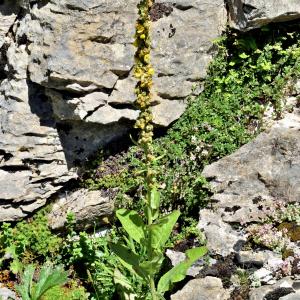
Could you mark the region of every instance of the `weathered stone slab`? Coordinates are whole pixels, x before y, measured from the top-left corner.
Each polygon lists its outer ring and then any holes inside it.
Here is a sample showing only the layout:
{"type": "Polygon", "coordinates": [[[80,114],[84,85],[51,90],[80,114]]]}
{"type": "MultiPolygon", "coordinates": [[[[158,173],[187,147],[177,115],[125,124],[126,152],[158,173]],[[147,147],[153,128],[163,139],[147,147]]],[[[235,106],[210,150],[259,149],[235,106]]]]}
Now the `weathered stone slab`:
{"type": "Polygon", "coordinates": [[[272,22],[281,22],[293,20],[300,18],[300,2],[297,0],[235,0],[229,0],[228,3],[230,11],[231,21],[231,26],[240,30],[245,31],[263,26],[268,24],[272,22]]]}
{"type": "Polygon", "coordinates": [[[171,300],[213,300],[211,299],[220,300],[230,300],[230,292],[224,289],[222,283],[221,279],[214,277],[208,277],[210,276],[204,278],[191,280],[186,284],[182,290],[171,296],[171,300]]]}
{"type": "Polygon", "coordinates": [[[277,122],[267,131],[261,134],[253,141],[245,145],[234,153],[204,168],[203,175],[209,180],[214,191],[212,198],[213,209],[203,209],[200,213],[199,228],[203,229],[208,239],[208,246],[211,251],[224,256],[240,251],[246,238],[245,233],[237,228],[230,226],[234,224],[249,224],[253,222],[264,222],[268,216],[272,216],[275,208],[274,202],[279,200],[286,203],[299,202],[300,196],[300,116],[299,109],[295,109],[294,113],[288,113],[285,118],[277,122]]]}
{"type": "Polygon", "coordinates": [[[93,227],[97,224],[103,223],[102,219],[111,216],[113,211],[113,206],[112,199],[108,196],[103,196],[101,191],[90,191],[83,189],[81,189],[76,191],[69,194],[61,194],[56,202],[53,206],[51,211],[48,217],[50,226],[54,229],[62,229],[66,222],[68,213],[72,213],[74,214],[77,226],[79,228],[93,227]]]}

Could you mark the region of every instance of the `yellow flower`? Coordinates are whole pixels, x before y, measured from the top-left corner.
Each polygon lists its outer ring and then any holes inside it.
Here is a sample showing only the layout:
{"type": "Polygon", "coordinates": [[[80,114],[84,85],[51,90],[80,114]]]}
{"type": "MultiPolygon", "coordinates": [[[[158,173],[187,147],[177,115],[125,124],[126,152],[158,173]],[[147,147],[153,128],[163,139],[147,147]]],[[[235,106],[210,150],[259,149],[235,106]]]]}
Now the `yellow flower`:
{"type": "Polygon", "coordinates": [[[145,29],[143,25],[139,24],[137,24],[136,27],[136,32],[140,34],[141,33],[143,33],[145,29]]]}
{"type": "Polygon", "coordinates": [[[154,75],[154,73],[155,73],[153,68],[149,68],[148,73],[150,75],[154,75]]]}
{"type": "MultiPolygon", "coordinates": [[[[146,54],[144,57],[144,61],[147,63],[151,62],[150,61],[150,54],[146,54]]],[[[148,71],[148,73],[149,73],[149,72],[148,71]]]]}

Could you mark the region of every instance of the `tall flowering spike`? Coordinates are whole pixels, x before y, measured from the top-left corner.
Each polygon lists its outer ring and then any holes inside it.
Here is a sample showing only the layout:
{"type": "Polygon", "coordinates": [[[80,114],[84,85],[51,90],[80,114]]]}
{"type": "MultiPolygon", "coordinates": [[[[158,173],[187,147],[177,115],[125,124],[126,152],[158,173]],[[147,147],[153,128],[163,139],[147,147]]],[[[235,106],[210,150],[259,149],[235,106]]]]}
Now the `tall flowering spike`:
{"type": "Polygon", "coordinates": [[[140,114],[134,128],[140,129],[138,144],[144,149],[145,155],[145,159],[148,170],[145,182],[150,187],[154,185],[155,177],[154,171],[150,169],[153,158],[152,151],[153,125],[153,116],[150,109],[151,103],[151,96],[152,78],[154,71],[150,61],[151,44],[150,29],[151,20],[150,19],[150,10],[153,3],[152,0],[141,0],[138,6],[138,10],[139,16],[137,20],[136,27],[135,41],[134,44],[137,48],[135,55],[135,62],[134,75],[138,81],[138,82],[135,88],[136,98],[136,107],[140,110],[140,114]]]}

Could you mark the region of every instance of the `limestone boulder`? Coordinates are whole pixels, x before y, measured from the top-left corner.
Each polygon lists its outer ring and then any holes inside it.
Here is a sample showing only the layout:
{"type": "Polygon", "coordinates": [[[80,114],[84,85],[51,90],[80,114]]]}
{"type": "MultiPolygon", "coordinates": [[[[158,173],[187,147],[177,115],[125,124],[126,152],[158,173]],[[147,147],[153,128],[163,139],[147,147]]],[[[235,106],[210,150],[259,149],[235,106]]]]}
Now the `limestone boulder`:
{"type": "Polygon", "coordinates": [[[271,285],[265,285],[258,288],[253,289],[250,292],[249,296],[249,300],[255,300],[274,299],[298,299],[296,298],[289,298],[293,295],[294,295],[295,291],[293,287],[293,281],[290,277],[286,277],[276,282],[275,284],[271,285]],[[288,297],[286,296],[289,295],[288,297]]]}
{"type": "Polygon", "coordinates": [[[294,20],[300,18],[300,2],[296,0],[234,0],[229,0],[228,4],[230,11],[230,22],[231,26],[237,29],[244,31],[250,30],[254,28],[259,28],[272,22],[282,22],[294,20]]]}
{"type": "Polygon", "coordinates": [[[5,287],[0,286],[0,298],[3,300],[18,300],[21,298],[18,298],[15,292],[5,287]]]}
{"type": "Polygon", "coordinates": [[[300,196],[300,114],[298,108],[292,113],[288,113],[285,118],[277,122],[268,130],[260,134],[256,139],[242,147],[234,153],[204,168],[203,175],[209,180],[214,192],[212,197],[213,209],[204,209],[200,211],[200,217],[199,228],[204,230],[207,237],[209,249],[213,252],[224,256],[240,251],[246,239],[245,233],[242,229],[231,225],[238,224],[246,225],[254,222],[261,223],[274,213],[275,206],[274,202],[279,201],[287,203],[294,202],[299,202],[300,196]]]}
{"type": "Polygon", "coordinates": [[[183,299],[188,300],[209,300],[213,299],[218,300],[230,300],[230,292],[224,289],[221,279],[214,277],[208,276],[204,278],[194,279],[190,281],[184,286],[182,290],[171,296],[171,300],[179,300],[183,299]]]}
{"type": "Polygon", "coordinates": [[[12,4],[10,0],[5,0],[0,2],[0,17],[1,21],[0,26],[0,48],[2,47],[5,41],[5,39],[10,29],[13,25],[21,8],[17,3],[12,4]]]}
{"type": "Polygon", "coordinates": [[[49,224],[52,229],[57,230],[63,229],[64,226],[67,219],[67,215],[70,213],[74,214],[75,219],[77,228],[84,229],[98,225],[107,223],[107,218],[112,215],[113,209],[113,205],[111,197],[109,195],[105,195],[100,191],[89,191],[85,189],[80,189],[70,193],[64,193],[60,194],[57,200],[52,207],[52,209],[48,216],[49,224]]]}
{"type": "MultiPolygon", "coordinates": [[[[107,114],[110,114],[109,123],[117,122],[121,119],[134,120],[137,116],[133,103],[135,98],[134,91],[135,82],[132,75],[135,49],[132,45],[137,15],[137,0],[125,1],[118,1],[111,6],[102,0],[94,1],[86,0],[77,5],[71,1],[51,1],[43,7],[34,7],[29,18],[21,24],[25,32],[30,27],[29,37],[32,41],[29,47],[30,55],[30,60],[28,68],[31,80],[50,89],[55,89],[55,96],[51,91],[48,96],[54,101],[58,115],[63,114],[67,111],[74,111],[74,102],[78,102],[78,98],[94,92],[105,93],[107,108],[101,108],[102,97],[96,106],[89,110],[85,109],[84,113],[90,116],[83,121],[93,123],[108,123],[107,114]]],[[[191,93],[193,87],[198,87],[206,74],[207,67],[212,58],[214,50],[212,41],[220,35],[226,23],[227,18],[223,1],[219,0],[213,4],[193,0],[188,3],[184,1],[156,1],[152,9],[153,21],[152,32],[153,50],[152,61],[156,72],[154,79],[153,102],[158,105],[154,107],[155,123],[161,126],[167,126],[178,118],[183,112],[186,106],[183,100],[191,93]]],[[[90,101],[96,102],[91,95],[90,101]]],[[[72,119],[72,113],[68,117],[72,119]]],[[[74,119],[78,118],[75,113],[74,119]]]]}

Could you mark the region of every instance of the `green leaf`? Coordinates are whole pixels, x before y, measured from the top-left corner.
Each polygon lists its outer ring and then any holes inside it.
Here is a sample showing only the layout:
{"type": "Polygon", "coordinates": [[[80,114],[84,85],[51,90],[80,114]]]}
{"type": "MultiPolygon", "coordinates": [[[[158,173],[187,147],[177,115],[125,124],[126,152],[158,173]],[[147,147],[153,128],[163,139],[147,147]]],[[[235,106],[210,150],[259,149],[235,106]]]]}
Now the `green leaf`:
{"type": "Polygon", "coordinates": [[[119,286],[117,288],[118,290],[118,294],[120,298],[120,300],[133,300],[137,299],[137,296],[134,292],[134,288],[130,282],[127,278],[127,277],[122,274],[118,269],[115,269],[114,274],[114,283],[119,286]]]}
{"type": "Polygon", "coordinates": [[[144,272],[147,275],[152,277],[158,273],[160,269],[164,259],[164,255],[162,253],[158,252],[156,252],[153,256],[154,258],[150,261],[142,261],[144,262],[140,263],[140,267],[144,272]]]}
{"type": "Polygon", "coordinates": [[[151,190],[150,195],[150,205],[151,209],[155,210],[159,209],[160,203],[160,194],[157,190],[156,188],[155,188],[151,190]]]}
{"type": "Polygon", "coordinates": [[[157,290],[159,293],[163,295],[166,291],[169,291],[173,283],[179,282],[183,280],[186,276],[187,269],[191,266],[186,262],[181,262],[181,263],[177,265],[161,277],[158,283],[157,290]]]}
{"type": "Polygon", "coordinates": [[[132,252],[132,250],[123,245],[119,243],[115,244],[111,244],[111,248],[113,252],[117,255],[119,260],[123,266],[129,270],[132,273],[139,276],[144,277],[144,273],[142,271],[139,267],[139,265],[140,257],[136,254],[132,252]]]}
{"type": "Polygon", "coordinates": [[[240,58],[245,59],[249,57],[249,55],[247,55],[247,54],[243,52],[243,53],[239,55],[240,58]]]}
{"type": "Polygon", "coordinates": [[[142,219],[136,211],[131,211],[124,209],[118,209],[116,213],[117,217],[120,221],[123,227],[130,237],[140,244],[141,244],[144,239],[145,241],[145,235],[144,231],[145,225],[142,219]]]}
{"type": "Polygon", "coordinates": [[[119,269],[116,268],[114,272],[114,283],[117,284],[121,285],[122,287],[123,288],[127,290],[132,290],[132,287],[130,282],[127,278],[127,277],[122,274],[119,270],[119,269]]]}
{"type": "Polygon", "coordinates": [[[186,255],[190,262],[191,260],[192,262],[192,263],[199,259],[201,257],[202,257],[207,254],[208,250],[206,247],[198,247],[190,249],[185,252],[186,255]]]}
{"type": "Polygon", "coordinates": [[[184,279],[188,270],[192,265],[194,262],[207,253],[207,248],[205,247],[199,247],[197,248],[193,248],[186,251],[186,256],[187,256],[186,260],[180,263],[174,267],[160,278],[157,288],[158,292],[162,294],[162,295],[172,287],[172,284],[180,281],[184,279]]]}
{"type": "Polygon", "coordinates": [[[150,205],[150,209],[152,210],[148,212],[150,213],[151,211],[150,219],[151,217],[152,221],[156,220],[159,216],[160,198],[160,194],[155,187],[150,192],[148,196],[149,197],[148,202],[150,205]]]}
{"type": "Polygon", "coordinates": [[[177,221],[180,215],[180,211],[176,210],[174,211],[168,215],[164,216],[158,220],[155,224],[153,224],[149,227],[150,233],[150,245],[152,249],[162,249],[165,245],[170,236],[171,233],[173,228],[177,221]]]}
{"type": "Polygon", "coordinates": [[[35,286],[33,295],[32,296],[32,300],[38,300],[50,289],[56,286],[58,286],[62,285],[66,283],[68,277],[67,272],[63,271],[63,269],[58,267],[54,269],[49,266],[47,266],[42,268],[40,274],[39,279],[35,286]]]}
{"type": "Polygon", "coordinates": [[[21,261],[19,259],[15,258],[10,264],[9,268],[12,273],[16,275],[20,273],[23,269],[23,265],[21,261]]]}
{"type": "Polygon", "coordinates": [[[25,270],[23,274],[21,276],[21,284],[16,286],[16,289],[21,296],[23,300],[32,300],[31,295],[31,293],[33,278],[35,270],[35,266],[33,265],[28,265],[25,270]]]}

